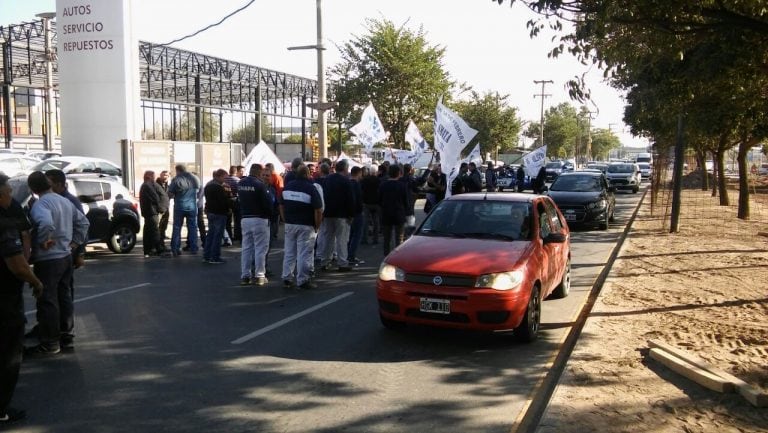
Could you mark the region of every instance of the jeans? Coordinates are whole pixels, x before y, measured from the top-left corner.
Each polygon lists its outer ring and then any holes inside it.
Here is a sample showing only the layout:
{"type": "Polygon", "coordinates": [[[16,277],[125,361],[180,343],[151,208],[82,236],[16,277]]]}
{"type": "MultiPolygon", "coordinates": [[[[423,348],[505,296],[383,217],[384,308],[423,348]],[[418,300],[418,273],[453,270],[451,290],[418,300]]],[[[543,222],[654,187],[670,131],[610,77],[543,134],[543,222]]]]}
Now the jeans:
{"type": "Polygon", "coordinates": [[[372,225],[372,238],[374,243],[377,243],[380,230],[380,206],[377,204],[364,204],[364,224],[363,239],[364,243],[367,243],[368,236],[367,233],[367,229],[369,225],[372,225]]]}
{"type": "Polygon", "coordinates": [[[42,294],[37,300],[37,315],[39,339],[41,344],[50,349],[58,349],[60,337],[74,337],[74,312],[71,286],[73,269],[72,256],[67,256],[60,259],[54,259],[36,262],[34,266],[34,273],[40,279],[44,286],[42,294]]]}
{"type": "Polygon", "coordinates": [[[208,225],[208,232],[205,238],[203,259],[217,261],[221,259],[221,249],[222,239],[225,229],[227,215],[210,213],[207,213],[208,225]]]}
{"type": "Polygon", "coordinates": [[[159,225],[160,215],[156,214],[148,217],[144,217],[143,235],[143,250],[145,255],[160,253],[164,250],[164,246],[159,229],[159,225]]]}
{"type": "Polygon", "coordinates": [[[398,246],[403,242],[404,230],[404,224],[399,224],[397,225],[383,225],[383,250],[384,256],[388,255],[392,248],[396,248],[398,246]],[[394,238],[394,247],[391,246],[392,242],[392,237],[393,231],[395,235],[394,238]]]}
{"type": "Polygon", "coordinates": [[[350,230],[349,240],[348,247],[348,259],[352,259],[356,258],[356,252],[359,246],[363,236],[365,227],[364,224],[364,219],[363,212],[359,214],[355,215],[350,230]]]}
{"type": "Polygon", "coordinates": [[[313,261],[314,244],[316,235],[314,228],[306,225],[285,224],[285,243],[282,276],[282,280],[293,280],[295,268],[296,272],[296,282],[298,286],[310,280],[310,273],[312,269],[313,261]]]}
{"type": "Polygon", "coordinates": [[[250,217],[241,219],[242,231],[241,278],[251,278],[251,267],[255,269],[255,277],[265,277],[266,257],[270,236],[268,219],[255,217],[250,217]]]}
{"type": "Polygon", "coordinates": [[[186,219],[187,227],[187,237],[191,253],[192,252],[198,252],[197,235],[198,226],[197,221],[197,207],[190,210],[184,210],[174,207],[173,228],[171,242],[171,249],[174,254],[180,253],[181,247],[181,229],[184,219],[186,219]]]}
{"type": "Polygon", "coordinates": [[[18,379],[22,359],[25,321],[23,310],[23,300],[20,288],[16,293],[0,292],[0,413],[4,413],[11,401],[18,379]]]}
{"type": "MultiPolygon", "coordinates": [[[[205,246],[205,240],[207,235],[206,230],[206,225],[204,219],[205,212],[204,212],[203,208],[198,208],[197,213],[197,225],[199,234],[199,238],[201,246],[205,246]]],[[[187,242],[187,246],[189,246],[189,239],[187,242]]]]}
{"type": "Polygon", "coordinates": [[[337,255],[337,263],[339,267],[346,267],[349,265],[347,256],[350,226],[347,218],[325,218],[321,223],[327,227],[323,234],[324,236],[322,243],[324,249],[321,255],[321,266],[328,266],[332,260],[334,249],[337,255]]]}

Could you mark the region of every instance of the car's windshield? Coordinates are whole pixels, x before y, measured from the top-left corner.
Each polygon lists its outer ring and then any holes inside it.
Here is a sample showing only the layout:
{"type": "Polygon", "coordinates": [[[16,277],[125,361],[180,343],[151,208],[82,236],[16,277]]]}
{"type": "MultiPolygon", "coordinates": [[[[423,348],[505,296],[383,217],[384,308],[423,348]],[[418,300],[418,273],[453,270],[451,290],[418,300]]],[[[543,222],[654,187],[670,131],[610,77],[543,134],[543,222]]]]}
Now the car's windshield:
{"type": "Polygon", "coordinates": [[[631,164],[612,164],[614,165],[609,165],[607,169],[607,172],[612,173],[632,173],[634,170],[634,166],[631,164]]]}
{"type": "Polygon", "coordinates": [[[36,165],[31,169],[34,171],[42,171],[44,172],[48,170],[57,169],[62,169],[67,164],[65,161],[57,160],[44,160],[36,165]]]}
{"type": "Polygon", "coordinates": [[[561,168],[562,164],[559,162],[551,162],[546,164],[546,168],[561,168]]]}
{"type": "Polygon", "coordinates": [[[442,202],[434,209],[430,213],[416,234],[427,236],[456,237],[465,237],[502,240],[528,240],[530,235],[531,216],[531,205],[526,202],[517,202],[480,200],[448,200],[442,202]]]}
{"type": "Polygon", "coordinates": [[[599,178],[595,176],[581,175],[571,175],[573,176],[562,175],[556,179],[549,189],[552,191],[577,192],[596,192],[602,190],[601,184],[599,178]]]}

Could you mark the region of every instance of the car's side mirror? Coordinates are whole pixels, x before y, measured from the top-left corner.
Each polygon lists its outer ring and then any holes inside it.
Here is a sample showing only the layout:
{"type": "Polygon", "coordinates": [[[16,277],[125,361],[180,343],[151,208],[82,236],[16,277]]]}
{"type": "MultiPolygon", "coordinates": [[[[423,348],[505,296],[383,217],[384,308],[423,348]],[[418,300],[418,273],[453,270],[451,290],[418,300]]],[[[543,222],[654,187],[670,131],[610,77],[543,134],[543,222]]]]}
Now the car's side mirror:
{"type": "Polygon", "coordinates": [[[555,233],[551,233],[544,238],[544,244],[555,243],[562,243],[566,242],[567,238],[565,234],[558,232],[553,232],[555,233]]]}

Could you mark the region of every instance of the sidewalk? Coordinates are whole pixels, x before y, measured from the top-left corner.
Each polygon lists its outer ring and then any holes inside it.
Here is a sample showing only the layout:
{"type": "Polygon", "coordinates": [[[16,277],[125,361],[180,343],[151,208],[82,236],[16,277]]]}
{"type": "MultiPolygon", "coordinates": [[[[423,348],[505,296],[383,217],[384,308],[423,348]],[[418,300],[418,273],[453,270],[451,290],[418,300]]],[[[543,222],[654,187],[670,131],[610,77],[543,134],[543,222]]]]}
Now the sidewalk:
{"type": "Polygon", "coordinates": [[[762,209],[752,221],[737,220],[734,207],[720,207],[707,191],[684,191],[680,233],[671,236],[664,228],[663,209],[657,208],[654,216],[650,212],[650,194],[646,197],[624,247],[614,265],[539,425],[538,433],[631,432],[768,432],[768,410],[752,407],[737,394],[718,394],[680,376],[648,357],[647,340],[658,339],[685,350],[763,390],[768,388],[768,239],[756,233],[768,231],[768,222],[762,209]]]}

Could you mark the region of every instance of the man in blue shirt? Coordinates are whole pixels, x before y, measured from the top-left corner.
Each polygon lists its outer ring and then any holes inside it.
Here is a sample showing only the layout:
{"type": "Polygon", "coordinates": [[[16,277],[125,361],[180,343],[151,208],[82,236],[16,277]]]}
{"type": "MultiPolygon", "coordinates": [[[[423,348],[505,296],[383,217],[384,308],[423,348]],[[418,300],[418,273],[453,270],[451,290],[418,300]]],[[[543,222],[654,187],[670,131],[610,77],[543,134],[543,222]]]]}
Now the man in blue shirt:
{"type": "Polygon", "coordinates": [[[266,258],[269,242],[269,219],[272,211],[272,207],[266,187],[260,178],[263,167],[259,164],[254,164],[250,167],[249,175],[241,180],[238,185],[239,202],[241,211],[242,242],[241,263],[241,285],[248,285],[252,282],[259,286],[265,286],[268,281],[265,274],[266,258]],[[255,274],[250,273],[252,267],[255,274]]]}
{"type": "Polygon", "coordinates": [[[355,211],[355,199],[351,182],[348,176],[348,160],[341,160],[336,163],[335,173],[328,176],[323,183],[324,198],[325,206],[322,223],[324,239],[320,243],[323,249],[321,253],[321,267],[325,270],[329,269],[335,248],[337,256],[338,271],[343,272],[351,270],[348,260],[348,244],[351,224],[355,211]]]}
{"type": "Polygon", "coordinates": [[[197,201],[197,194],[200,187],[200,182],[198,178],[190,173],[188,173],[183,165],[180,164],[175,166],[176,174],[169,185],[168,196],[174,200],[173,221],[173,228],[171,242],[171,251],[174,256],[181,255],[181,228],[185,217],[187,222],[187,233],[190,251],[193,255],[198,252],[197,235],[197,214],[198,210],[197,201]]]}
{"type": "Polygon", "coordinates": [[[315,239],[322,220],[322,199],[318,190],[309,179],[309,170],[304,164],[300,164],[294,172],[294,179],[286,184],[280,199],[280,213],[285,223],[285,244],[282,277],[285,287],[291,287],[293,283],[294,269],[296,269],[296,285],[303,289],[311,289],[316,287],[310,280],[311,273],[315,239]]]}
{"type": "Polygon", "coordinates": [[[44,286],[43,292],[37,299],[37,313],[39,345],[25,349],[25,357],[50,356],[60,352],[61,343],[70,346],[74,335],[74,315],[71,283],[72,279],[73,265],[71,251],[87,241],[89,224],[88,219],[68,200],[52,191],[51,186],[44,173],[37,171],[28,176],[28,185],[31,191],[39,196],[39,200],[33,205],[30,212],[35,234],[32,243],[32,260],[35,274],[42,282],[44,286]]]}

